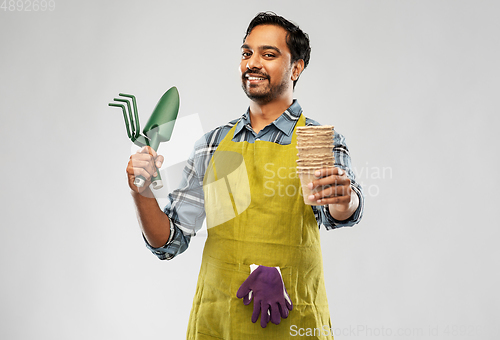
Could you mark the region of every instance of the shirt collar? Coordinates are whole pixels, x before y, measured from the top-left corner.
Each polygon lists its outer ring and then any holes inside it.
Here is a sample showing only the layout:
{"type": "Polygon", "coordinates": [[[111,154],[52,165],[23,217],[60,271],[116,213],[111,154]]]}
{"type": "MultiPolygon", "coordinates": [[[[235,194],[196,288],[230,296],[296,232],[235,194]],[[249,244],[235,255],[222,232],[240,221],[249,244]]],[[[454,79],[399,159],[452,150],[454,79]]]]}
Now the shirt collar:
{"type": "MultiPolygon", "coordinates": [[[[293,132],[293,130],[299,118],[302,113],[302,109],[300,105],[296,99],[294,99],[290,107],[272,123],[285,134],[289,137],[293,132]]],[[[242,116],[240,120],[237,124],[234,135],[235,136],[239,134],[246,125],[251,129],[251,122],[250,118],[249,107],[246,112],[242,116]]]]}

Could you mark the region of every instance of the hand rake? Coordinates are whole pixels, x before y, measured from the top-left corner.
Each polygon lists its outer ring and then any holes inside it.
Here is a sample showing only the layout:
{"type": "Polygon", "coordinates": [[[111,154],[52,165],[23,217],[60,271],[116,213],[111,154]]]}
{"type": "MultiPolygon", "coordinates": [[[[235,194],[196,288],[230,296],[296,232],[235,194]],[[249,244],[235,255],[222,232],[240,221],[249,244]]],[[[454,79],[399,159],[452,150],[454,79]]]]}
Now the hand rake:
{"type": "MultiPolygon", "coordinates": [[[[178,113],[180,102],[179,94],[176,87],[173,87],[163,94],[150,117],[143,130],[143,135],[140,134],[140,129],[138,113],[135,96],[121,93],[118,95],[125,98],[114,98],[115,103],[109,103],[109,106],[118,107],[122,109],[128,136],[133,143],[141,147],[148,145],[157,152],[159,144],[170,140],[171,136],[178,113]],[[129,100],[132,99],[132,107],[129,100]]],[[[154,190],[164,187],[161,179],[159,170],[157,170],[157,176],[151,179],[154,190]]],[[[137,176],[133,183],[138,187],[142,187],[146,180],[141,176],[137,176]]]]}

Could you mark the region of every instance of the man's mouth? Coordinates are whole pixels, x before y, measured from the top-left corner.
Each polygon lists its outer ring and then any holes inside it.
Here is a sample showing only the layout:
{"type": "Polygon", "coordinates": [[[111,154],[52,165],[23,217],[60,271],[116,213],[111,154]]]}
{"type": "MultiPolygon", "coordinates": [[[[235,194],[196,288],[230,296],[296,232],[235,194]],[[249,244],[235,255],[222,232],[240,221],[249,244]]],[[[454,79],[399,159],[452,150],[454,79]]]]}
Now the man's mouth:
{"type": "Polygon", "coordinates": [[[250,76],[245,77],[249,80],[264,80],[267,78],[262,77],[250,76]]]}
{"type": "Polygon", "coordinates": [[[253,82],[263,81],[269,78],[266,77],[266,76],[258,74],[252,73],[254,74],[250,73],[249,74],[245,74],[244,77],[246,81],[253,82]]]}

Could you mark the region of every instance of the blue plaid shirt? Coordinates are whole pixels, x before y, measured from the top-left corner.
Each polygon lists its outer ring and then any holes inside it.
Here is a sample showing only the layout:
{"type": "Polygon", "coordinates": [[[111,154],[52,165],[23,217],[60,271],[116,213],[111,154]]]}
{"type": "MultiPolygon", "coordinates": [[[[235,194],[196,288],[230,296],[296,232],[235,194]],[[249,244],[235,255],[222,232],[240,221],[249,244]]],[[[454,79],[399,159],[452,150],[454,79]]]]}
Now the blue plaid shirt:
{"type": "MultiPolygon", "coordinates": [[[[191,239],[202,226],[205,217],[203,183],[204,174],[213,154],[230,129],[237,124],[232,141],[237,142],[246,141],[253,144],[255,140],[269,141],[283,145],[290,144],[294,128],[303,110],[296,99],[291,106],[276,120],[257,133],[252,129],[251,124],[249,110],[239,118],[209,132],[197,141],[184,169],[182,180],[178,188],[169,194],[167,204],[164,209],[165,214],[169,217],[171,228],[170,238],[164,246],[157,248],[150,246],[146,240],[146,246],[160,259],[171,259],[186,250],[191,239]]],[[[333,152],[335,157],[335,166],[343,169],[351,181],[351,187],[359,197],[359,207],[349,219],[344,221],[337,221],[330,215],[326,206],[312,206],[318,225],[324,225],[327,230],[348,226],[352,226],[361,220],[364,204],[364,198],[361,186],[355,181],[355,177],[351,167],[351,161],[348,149],[343,136],[335,131],[333,152]]],[[[306,126],[319,125],[319,123],[306,117],[306,126]]]]}

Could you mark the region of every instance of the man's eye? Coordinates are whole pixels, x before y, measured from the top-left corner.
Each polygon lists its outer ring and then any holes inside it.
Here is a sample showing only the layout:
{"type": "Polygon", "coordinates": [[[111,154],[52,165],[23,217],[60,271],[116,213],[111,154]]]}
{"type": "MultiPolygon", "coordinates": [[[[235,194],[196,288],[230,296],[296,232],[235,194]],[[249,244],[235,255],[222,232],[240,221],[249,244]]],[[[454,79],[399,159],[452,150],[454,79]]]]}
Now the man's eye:
{"type": "Polygon", "coordinates": [[[265,57],[270,58],[274,58],[275,56],[275,55],[271,53],[268,53],[264,54],[265,57]]]}
{"type": "Polygon", "coordinates": [[[245,58],[250,56],[252,54],[248,52],[242,52],[242,57],[245,58]]]}

